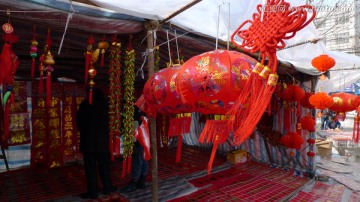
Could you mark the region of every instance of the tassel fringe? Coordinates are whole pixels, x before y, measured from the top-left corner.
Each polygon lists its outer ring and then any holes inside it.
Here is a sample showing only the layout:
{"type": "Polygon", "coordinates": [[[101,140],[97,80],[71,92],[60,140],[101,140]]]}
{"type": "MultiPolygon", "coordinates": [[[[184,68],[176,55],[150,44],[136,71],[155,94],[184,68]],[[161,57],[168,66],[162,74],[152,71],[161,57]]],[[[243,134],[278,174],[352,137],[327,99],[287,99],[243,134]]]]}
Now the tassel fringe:
{"type": "Polygon", "coordinates": [[[171,137],[176,136],[181,134],[185,134],[190,132],[190,127],[192,118],[190,117],[180,117],[178,118],[171,118],[170,120],[168,133],[168,137],[171,137]]]}

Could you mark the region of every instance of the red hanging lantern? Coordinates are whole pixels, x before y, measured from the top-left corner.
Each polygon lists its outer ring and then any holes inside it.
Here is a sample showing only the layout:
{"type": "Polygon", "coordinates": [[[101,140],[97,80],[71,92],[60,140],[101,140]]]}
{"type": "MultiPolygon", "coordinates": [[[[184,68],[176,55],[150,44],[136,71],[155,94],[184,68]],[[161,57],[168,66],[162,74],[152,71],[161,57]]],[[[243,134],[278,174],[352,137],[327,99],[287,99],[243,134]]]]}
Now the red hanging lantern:
{"type": "Polygon", "coordinates": [[[286,101],[289,102],[296,102],[297,104],[297,116],[300,116],[300,100],[305,96],[305,92],[303,89],[296,85],[292,84],[293,85],[289,85],[282,91],[280,96],[286,101]]]}
{"type": "Polygon", "coordinates": [[[213,142],[213,148],[208,167],[208,173],[210,172],[214,156],[218,145],[226,141],[232,127],[228,127],[233,120],[226,116],[224,116],[228,111],[240,94],[249,76],[257,61],[248,56],[238,52],[223,50],[218,50],[214,51],[208,52],[193,57],[186,62],[184,64],[177,76],[178,82],[178,88],[185,103],[191,105],[197,111],[209,115],[205,124],[203,131],[200,135],[199,142],[213,142]]]}
{"type": "Polygon", "coordinates": [[[319,71],[323,72],[327,71],[332,68],[336,64],[335,60],[326,54],[322,54],[322,55],[315,57],[312,61],[312,65],[319,71]]]}
{"type": "Polygon", "coordinates": [[[323,92],[319,92],[309,97],[309,103],[315,107],[317,109],[323,110],[327,108],[328,108],[333,105],[334,101],[333,101],[332,97],[330,97],[327,93],[323,92]]]}
{"type": "Polygon", "coordinates": [[[312,157],[316,156],[315,155],[315,152],[311,151],[309,151],[308,153],[307,151],[307,156],[312,157]]]}
{"type": "Polygon", "coordinates": [[[182,66],[170,66],[172,67],[165,68],[154,74],[148,79],[144,86],[143,92],[143,96],[145,103],[142,105],[150,105],[147,107],[144,106],[146,114],[150,110],[151,115],[155,113],[167,114],[171,114],[171,119],[170,119],[168,135],[170,137],[178,136],[178,144],[176,158],[176,162],[179,162],[181,157],[182,135],[190,132],[191,117],[191,113],[193,110],[192,106],[184,104],[182,100],[179,92],[177,89],[177,75],[182,66]]]}
{"type": "Polygon", "coordinates": [[[307,143],[311,145],[315,143],[315,139],[311,138],[309,138],[308,140],[307,138],[307,143]]]}
{"type": "Polygon", "coordinates": [[[336,93],[329,95],[332,97],[334,104],[328,108],[331,110],[337,112],[337,116],[336,117],[341,121],[345,120],[346,112],[355,110],[359,105],[360,103],[358,97],[355,95],[347,93],[336,93]]]}
{"type": "Polygon", "coordinates": [[[295,132],[289,132],[280,138],[282,139],[280,140],[281,144],[282,144],[288,148],[291,148],[299,150],[304,142],[304,139],[299,135],[295,132]]]}
{"type": "Polygon", "coordinates": [[[315,124],[316,126],[315,118],[313,117],[309,114],[307,115],[300,120],[302,127],[302,129],[306,130],[310,132],[315,132],[315,124]]]}
{"type": "Polygon", "coordinates": [[[229,109],[237,98],[242,90],[251,72],[257,61],[246,55],[235,51],[218,50],[214,51],[208,52],[195,56],[185,62],[178,74],[178,80],[179,90],[185,102],[195,108],[195,110],[204,114],[226,114],[229,109]]]}
{"type": "Polygon", "coordinates": [[[305,93],[304,97],[300,100],[300,103],[302,107],[310,109],[314,109],[314,106],[310,104],[309,100],[310,96],[314,95],[314,93],[312,92],[305,92],[305,93]]]}

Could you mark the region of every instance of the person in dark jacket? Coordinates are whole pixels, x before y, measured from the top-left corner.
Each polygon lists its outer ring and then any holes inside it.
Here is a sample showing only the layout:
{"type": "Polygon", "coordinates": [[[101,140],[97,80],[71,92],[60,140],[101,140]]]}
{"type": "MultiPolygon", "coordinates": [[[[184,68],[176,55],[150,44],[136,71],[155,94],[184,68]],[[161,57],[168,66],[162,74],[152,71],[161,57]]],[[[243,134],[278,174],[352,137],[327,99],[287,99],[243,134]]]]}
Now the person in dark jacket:
{"type": "Polygon", "coordinates": [[[87,192],[81,195],[82,198],[91,198],[93,199],[98,197],[98,188],[97,167],[103,186],[103,194],[106,195],[117,190],[113,185],[110,176],[110,160],[109,137],[109,105],[101,89],[93,89],[93,100],[92,104],[89,104],[88,100],[84,100],[80,105],[77,114],[76,124],[78,129],[80,132],[80,150],[83,154],[84,166],[87,184],[87,192]]]}

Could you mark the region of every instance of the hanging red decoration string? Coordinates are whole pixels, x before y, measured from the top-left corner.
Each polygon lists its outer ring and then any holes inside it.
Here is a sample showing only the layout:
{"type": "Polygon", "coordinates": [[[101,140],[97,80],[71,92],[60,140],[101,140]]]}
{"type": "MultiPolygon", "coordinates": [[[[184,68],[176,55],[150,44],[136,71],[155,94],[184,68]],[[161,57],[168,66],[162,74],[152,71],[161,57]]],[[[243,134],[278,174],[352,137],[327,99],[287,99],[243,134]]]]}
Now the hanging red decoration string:
{"type": "Polygon", "coordinates": [[[84,80],[86,85],[88,81],[88,76],[89,72],[88,72],[91,65],[93,51],[92,47],[95,41],[94,40],[92,34],[89,37],[89,38],[87,42],[87,50],[85,54],[85,75],[84,80]]]}
{"type": "Polygon", "coordinates": [[[236,45],[244,48],[253,53],[260,52],[261,59],[261,64],[264,65],[265,59],[268,59],[267,67],[260,71],[253,71],[242,92],[230,111],[228,115],[235,116],[235,123],[241,123],[239,127],[234,134],[234,142],[239,145],[254,131],[255,127],[268,105],[277,85],[278,76],[276,73],[278,61],[276,54],[276,50],[285,47],[284,39],[292,38],[296,33],[311,22],[316,17],[316,11],[312,6],[306,5],[300,6],[295,9],[291,9],[290,4],[282,0],[277,1],[267,0],[264,6],[260,4],[257,7],[257,13],[253,13],[253,19],[243,22],[236,30],[231,37],[231,41],[236,45]],[[250,108],[246,114],[237,114],[250,95],[250,108]],[[266,9],[277,7],[284,8],[284,12],[266,12],[266,9]],[[235,40],[235,35],[243,39],[242,44],[238,44],[235,40]],[[312,10],[312,16],[308,19],[307,14],[307,10],[312,10]],[[248,23],[251,25],[245,30],[240,30],[248,23]]]}
{"type": "Polygon", "coordinates": [[[102,39],[102,41],[98,43],[98,47],[100,50],[101,54],[101,58],[100,67],[103,67],[104,66],[105,54],[106,48],[107,50],[109,46],[108,42],[105,41],[105,35],[102,39]]]}
{"type": "MultiPolygon", "coordinates": [[[[123,124],[124,128],[123,133],[123,141],[124,149],[123,158],[124,156],[123,165],[127,164],[129,169],[131,164],[134,143],[133,138],[134,140],[134,127],[133,123],[134,119],[133,117],[134,113],[134,93],[135,71],[135,51],[132,47],[132,34],[129,37],[129,42],[128,47],[126,51],[125,57],[124,80],[124,94],[123,98],[124,102],[124,111],[123,118],[124,116],[123,124]]],[[[125,174],[123,170],[122,176],[123,178],[125,174]]],[[[128,169],[128,174],[130,173],[128,169]]]]}
{"type": "Polygon", "coordinates": [[[109,52],[110,61],[109,68],[109,114],[110,142],[109,140],[111,155],[111,159],[113,160],[115,156],[120,156],[120,134],[121,134],[120,130],[122,101],[121,72],[121,45],[115,35],[113,36],[109,52]],[[117,153],[113,151],[118,151],[117,153]]]}
{"type": "Polygon", "coordinates": [[[45,56],[44,54],[44,59],[42,63],[45,65],[44,69],[46,72],[46,103],[49,107],[50,104],[51,94],[51,72],[54,71],[53,64],[54,66],[55,62],[52,55],[50,51],[52,43],[52,41],[50,37],[50,27],[48,30],[48,33],[46,41],[46,47],[47,45],[45,56]]]}
{"type": "Polygon", "coordinates": [[[31,41],[30,53],[31,59],[32,57],[31,68],[31,78],[34,78],[35,72],[35,65],[36,61],[35,59],[37,56],[37,49],[38,43],[36,39],[36,34],[35,32],[36,28],[34,24],[33,33],[33,37],[31,41]]]}
{"type": "Polygon", "coordinates": [[[3,137],[1,137],[4,141],[8,139],[9,135],[10,119],[10,107],[15,104],[14,101],[14,96],[12,92],[15,74],[19,66],[19,61],[17,56],[12,48],[12,44],[18,42],[19,38],[15,34],[11,33],[5,33],[2,37],[3,41],[5,42],[2,49],[0,56],[0,85],[2,84],[7,85],[6,91],[3,97],[2,103],[5,108],[4,113],[4,133],[3,137]]]}

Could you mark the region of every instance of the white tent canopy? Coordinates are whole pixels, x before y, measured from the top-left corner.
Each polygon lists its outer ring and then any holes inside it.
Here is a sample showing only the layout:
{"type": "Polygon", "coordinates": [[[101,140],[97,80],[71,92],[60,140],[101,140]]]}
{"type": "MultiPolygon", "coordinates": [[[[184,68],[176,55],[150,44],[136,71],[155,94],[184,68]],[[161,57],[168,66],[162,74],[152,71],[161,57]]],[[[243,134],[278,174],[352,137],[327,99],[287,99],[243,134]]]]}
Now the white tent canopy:
{"type": "MultiPolygon", "coordinates": [[[[171,19],[170,22],[175,25],[192,32],[213,37],[224,41],[228,41],[229,37],[240,24],[246,20],[251,19],[252,14],[255,12],[257,4],[262,4],[261,0],[242,1],[236,0],[203,0],[190,8],[171,19]]],[[[317,75],[321,74],[311,65],[311,60],[318,55],[325,53],[336,59],[336,65],[333,69],[340,68],[360,67],[360,57],[340,52],[330,51],[326,50],[325,45],[320,41],[316,43],[308,43],[290,48],[281,50],[277,53],[279,60],[288,62],[294,65],[299,71],[313,75],[317,75]]],[[[95,4],[113,11],[143,18],[161,20],[166,18],[179,9],[192,2],[191,0],[158,0],[154,1],[134,0],[124,0],[120,1],[112,0],[90,0],[95,4]]],[[[286,45],[288,46],[319,38],[319,35],[313,23],[310,24],[298,32],[295,37],[285,41],[286,45]]],[[[306,1],[298,0],[288,0],[292,7],[304,5],[306,1]]],[[[312,16],[309,13],[308,17],[312,16]]]]}

